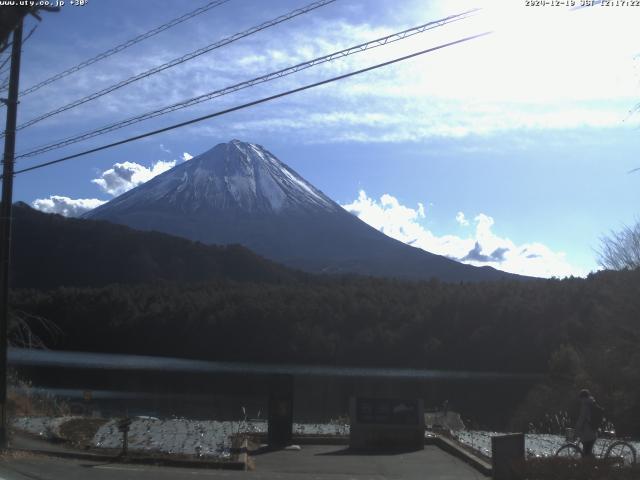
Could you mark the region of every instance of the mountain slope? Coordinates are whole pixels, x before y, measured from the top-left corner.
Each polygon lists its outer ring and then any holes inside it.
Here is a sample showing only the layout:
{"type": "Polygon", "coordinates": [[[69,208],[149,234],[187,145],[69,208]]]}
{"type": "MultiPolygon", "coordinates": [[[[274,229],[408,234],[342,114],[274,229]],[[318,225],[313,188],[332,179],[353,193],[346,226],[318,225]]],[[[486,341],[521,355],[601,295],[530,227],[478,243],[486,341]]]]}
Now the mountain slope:
{"type": "Polygon", "coordinates": [[[211,244],[241,244],[266,257],[310,272],[353,273],[416,279],[436,278],[448,281],[468,281],[491,280],[515,276],[487,267],[472,267],[404,244],[381,233],[350,214],[261,146],[233,140],[219,145],[187,162],[181,164],[86,214],[85,218],[106,220],[144,230],[156,230],[211,244]]]}
{"type": "Polygon", "coordinates": [[[222,246],[210,246],[155,232],[140,232],[127,227],[106,222],[75,219],[39,212],[22,203],[16,203],[14,209],[12,252],[12,288],[54,288],[62,286],[101,286],[113,283],[147,283],[156,281],[197,282],[218,279],[229,279],[239,281],[281,282],[299,280],[308,275],[293,271],[258,256],[244,247],[238,245],[222,246]]]}

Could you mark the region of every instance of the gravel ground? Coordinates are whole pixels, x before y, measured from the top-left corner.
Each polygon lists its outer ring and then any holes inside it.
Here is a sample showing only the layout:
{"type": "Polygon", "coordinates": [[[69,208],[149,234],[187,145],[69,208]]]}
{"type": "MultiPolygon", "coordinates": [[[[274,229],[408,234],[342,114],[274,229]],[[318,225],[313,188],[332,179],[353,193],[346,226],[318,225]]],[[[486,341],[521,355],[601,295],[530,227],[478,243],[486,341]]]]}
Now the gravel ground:
{"type": "MultiPolygon", "coordinates": [[[[135,419],[131,425],[129,435],[129,448],[133,450],[152,451],[166,453],[175,453],[208,456],[225,457],[230,456],[231,436],[240,433],[262,433],[267,431],[267,423],[263,421],[206,421],[190,420],[177,418],[165,420],[151,419],[135,419]]],[[[94,438],[94,446],[105,448],[119,448],[122,440],[122,435],[118,430],[116,420],[112,420],[99,429],[94,438]]],[[[299,434],[343,435],[348,434],[348,425],[334,424],[294,424],[294,433],[299,434]]]]}
{"type": "Polygon", "coordinates": [[[12,419],[12,424],[14,428],[36,435],[45,439],[55,439],[60,438],[60,427],[64,422],[81,417],[68,416],[64,417],[48,417],[40,416],[36,417],[26,416],[24,417],[17,417],[12,419]]]}
{"type": "MultiPolygon", "coordinates": [[[[221,421],[193,420],[178,418],[161,420],[153,418],[134,418],[129,431],[129,446],[130,450],[166,453],[171,453],[226,458],[230,456],[231,436],[240,433],[266,433],[267,423],[261,420],[239,421],[221,421]]],[[[60,438],[60,428],[62,424],[78,417],[18,417],[13,420],[13,426],[17,429],[48,439],[60,438]]],[[[525,434],[525,448],[529,456],[536,457],[552,456],[566,442],[563,436],[542,434],[525,434]]],[[[497,432],[460,430],[452,433],[457,440],[489,457],[491,456],[491,437],[502,433],[497,432]]],[[[116,418],[108,421],[98,429],[93,438],[91,445],[96,448],[119,449],[122,443],[122,434],[118,431],[116,418]]],[[[294,434],[323,435],[349,435],[349,425],[338,423],[314,424],[304,424],[294,423],[294,434]]],[[[594,449],[595,454],[600,454],[603,447],[612,440],[598,440],[594,449]]],[[[631,442],[639,452],[640,442],[631,442]]]]}
{"type": "MultiPolygon", "coordinates": [[[[207,457],[229,458],[232,436],[239,433],[262,433],[267,431],[267,421],[217,421],[191,420],[179,418],[161,420],[153,418],[133,418],[128,437],[129,450],[136,451],[183,454],[207,457]]],[[[20,417],[13,420],[14,428],[48,439],[60,438],[60,426],[66,422],[79,417],[20,417]]],[[[95,448],[119,449],[122,444],[122,436],[117,427],[118,419],[113,419],[108,421],[97,430],[91,444],[95,448]]],[[[295,434],[348,435],[350,426],[342,424],[300,424],[294,423],[295,434]]]]}
{"type": "MultiPolygon", "coordinates": [[[[529,456],[542,457],[554,456],[557,450],[563,445],[567,443],[564,436],[545,434],[525,434],[525,450],[529,456]]],[[[491,457],[491,437],[497,435],[503,435],[499,432],[477,431],[458,431],[453,433],[456,438],[462,443],[471,447],[479,451],[488,457],[491,457]]],[[[598,439],[594,448],[594,453],[599,456],[602,449],[613,441],[609,440],[598,439]]],[[[630,442],[635,448],[637,452],[640,448],[640,442],[630,442]]]]}

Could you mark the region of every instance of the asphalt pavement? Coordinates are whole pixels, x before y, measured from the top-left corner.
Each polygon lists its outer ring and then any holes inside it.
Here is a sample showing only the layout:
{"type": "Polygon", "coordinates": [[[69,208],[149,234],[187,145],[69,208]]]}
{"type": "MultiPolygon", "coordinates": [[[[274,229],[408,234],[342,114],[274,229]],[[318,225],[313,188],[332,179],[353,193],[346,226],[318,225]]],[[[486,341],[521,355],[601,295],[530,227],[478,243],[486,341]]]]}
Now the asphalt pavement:
{"type": "Polygon", "coordinates": [[[304,480],[359,480],[370,479],[383,480],[390,479],[477,480],[486,478],[467,464],[433,446],[426,446],[424,450],[409,453],[368,455],[351,453],[341,446],[304,445],[301,451],[277,451],[259,454],[251,457],[256,469],[248,472],[236,471],[132,465],[107,461],[94,461],[58,458],[24,453],[10,454],[0,461],[0,480],[77,480],[94,479],[98,480],[159,479],[187,479],[210,478],[214,479],[279,480],[299,479],[304,480]]]}

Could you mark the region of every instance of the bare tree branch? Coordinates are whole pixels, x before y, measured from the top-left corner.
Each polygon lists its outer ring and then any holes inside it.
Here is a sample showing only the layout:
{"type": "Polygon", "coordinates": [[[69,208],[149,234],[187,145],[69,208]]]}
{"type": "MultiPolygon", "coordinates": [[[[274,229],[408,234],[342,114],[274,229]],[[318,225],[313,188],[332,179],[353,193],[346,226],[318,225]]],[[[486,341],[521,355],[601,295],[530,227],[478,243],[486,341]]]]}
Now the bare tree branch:
{"type": "Polygon", "coordinates": [[[45,340],[34,334],[33,330],[38,323],[40,328],[49,339],[55,342],[62,332],[55,323],[42,317],[19,310],[13,310],[11,314],[9,322],[9,344],[14,347],[29,348],[46,349],[47,347],[45,340]]]}
{"type": "Polygon", "coordinates": [[[640,268],[640,221],[638,221],[632,226],[626,226],[620,231],[613,231],[607,236],[601,237],[601,246],[597,253],[598,257],[598,263],[603,267],[607,269],[616,270],[633,269],[640,268]]]}

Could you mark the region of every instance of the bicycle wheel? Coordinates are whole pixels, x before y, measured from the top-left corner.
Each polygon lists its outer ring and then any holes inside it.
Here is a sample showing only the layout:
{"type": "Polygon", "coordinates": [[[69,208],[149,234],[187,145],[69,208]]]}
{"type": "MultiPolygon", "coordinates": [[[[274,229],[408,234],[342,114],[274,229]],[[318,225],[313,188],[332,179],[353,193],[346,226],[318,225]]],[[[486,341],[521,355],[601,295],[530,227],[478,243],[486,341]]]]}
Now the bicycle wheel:
{"type": "Polygon", "coordinates": [[[573,459],[578,459],[582,458],[583,454],[582,450],[578,446],[574,444],[569,443],[564,445],[558,449],[555,455],[557,457],[573,459]]]}
{"type": "Polygon", "coordinates": [[[618,462],[625,466],[630,466],[636,463],[636,451],[634,447],[630,444],[624,441],[616,441],[611,444],[607,449],[605,456],[606,459],[614,459],[618,462]]]}

